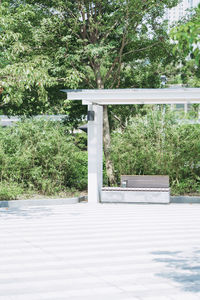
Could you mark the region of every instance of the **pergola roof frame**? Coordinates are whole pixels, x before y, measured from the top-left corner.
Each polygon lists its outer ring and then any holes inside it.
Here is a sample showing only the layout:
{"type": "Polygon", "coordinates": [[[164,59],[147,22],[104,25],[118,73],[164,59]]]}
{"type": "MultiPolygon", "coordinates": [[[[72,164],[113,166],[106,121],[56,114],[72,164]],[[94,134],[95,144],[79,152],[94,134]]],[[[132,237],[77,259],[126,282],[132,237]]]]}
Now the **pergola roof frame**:
{"type": "Polygon", "coordinates": [[[94,120],[88,121],[88,203],[95,204],[101,202],[102,182],[103,182],[102,178],[103,170],[102,172],[103,142],[102,143],[103,135],[103,105],[116,105],[139,104],[185,104],[200,103],[200,88],[172,88],[168,89],[116,89],[108,90],[110,89],[94,90],[61,90],[66,93],[69,100],[82,100],[82,105],[88,105],[88,111],[94,111],[94,120]]]}
{"type": "Polygon", "coordinates": [[[67,93],[69,100],[82,100],[83,105],[93,104],[106,105],[114,105],[137,104],[159,104],[188,103],[200,103],[200,88],[170,88],[166,89],[119,89],[89,90],[61,90],[67,93]]]}

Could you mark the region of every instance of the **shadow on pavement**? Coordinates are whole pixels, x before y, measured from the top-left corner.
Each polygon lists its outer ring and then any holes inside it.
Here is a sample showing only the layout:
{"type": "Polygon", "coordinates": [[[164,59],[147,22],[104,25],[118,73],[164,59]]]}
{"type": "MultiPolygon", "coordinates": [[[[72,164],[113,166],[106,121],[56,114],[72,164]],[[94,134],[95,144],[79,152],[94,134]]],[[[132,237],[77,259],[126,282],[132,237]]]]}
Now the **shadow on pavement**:
{"type": "Polygon", "coordinates": [[[177,251],[159,251],[150,253],[155,256],[154,261],[157,262],[162,262],[166,264],[166,268],[162,273],[158,273],[155,275],[164,278],[170,279],[178,283],[179,283],[181,289],[188,292],[193,292],[195,293],[200,292],[200,250],[194,250],[189,252],[177,251]]]}
{"type": "Polygon", "coordinates": [[[0,208],[0,219],[6,218],[13,216],[17,217],[30,218],[41,218],[45,216],[48,216],[52,214],[52,209],[49,207],[45,207],[39,206],[41,207],[17,208],[0,208]]]}

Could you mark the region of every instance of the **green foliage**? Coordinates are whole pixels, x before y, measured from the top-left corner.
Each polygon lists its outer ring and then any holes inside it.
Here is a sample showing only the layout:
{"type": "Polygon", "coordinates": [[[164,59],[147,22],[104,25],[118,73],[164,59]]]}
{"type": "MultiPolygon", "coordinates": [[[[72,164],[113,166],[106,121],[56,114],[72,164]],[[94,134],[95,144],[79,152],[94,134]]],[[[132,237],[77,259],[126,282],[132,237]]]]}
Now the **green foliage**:
{"type": "Polygon", "coordinates": [[[174,120],[176,120],[175,116],[170,113],[163,113],[163,111],[156,111],[152,110],[146,116],[137,115],[122,133],[118,132],[113,133],[112,140],[113,145],[112,150],[112,158],[114,162],[119,182],[119,177],[121,174],[156,175],[170,175],[170,183],[173,193],[181,193],[200,192],[200,143],[199,139],[200,131],[200,125],[179,124],[174,120]]]}
{"type": "Polygon", "coordinates": [[[17,1],[3,0],[0,6],[0,27],[1,31],[0,50],[0,86],[3,90],[2,97],[2,108],[6,114],[19,114],[32,115],[51,111],[59,113],[68,112],[72,122],[76,123],[76,119],[80,120],[85,111],[78,106],[68,101],[64,101],[65,95],[58,91],[62,88],[94,88],[105,87],[109,88],[122,87],[159,87],[159,75],[156,71],[159,65],[165,64],[172,58],[171,47],[167,32],[167,24],[159,21],[164,13],[165,8],[174,6],[179,0],[137,0],[124,2],[124,0],[109,1],[105,0],[97,1],[63,1],[34,0],[17,1]],[[150,64],[145,68],[144,63],[150,64]]]}
{"type": "Polygon", "coordinates": [[[169,83],[182,84],[189,87],[200,87],[200,56],[199,45],[200,39],[199,35],[200,27],[200,4],[197,8],[193,9],[190,14],[179,22],[176,27],[171,30],[170,35],[173,41],[174,41],[173,54],[176,58],[171,64],[166,67],[165,73],[169,79],[169,83]]]}
{"type": "Polygon", "coordinates": [[[87,134],[85,133],[77,133],[75,134],[74,135],[74,142],[77,147],[81,150],[83,151],[87,151],[87,134]]]}
{"type": "Polygon", "coordinates": [[[13,200],[17,199],[17,197],[23,193],[23,188],[19,185],[15,183],[4,181],[5,182],[0,182],[0,200],[13,200]]]}
{"type": "Polygon", "coordinates": [[[17,185],[22,186],[26,190],[32,190],[46,195],[57,194],[68,189],[73,188],[81,190],[86,189],[87,185],[87,152],[80,150],[74,143],[73,137],[67,134],[65,126],[51,121],[36,121],[28,120],[23,122],[19,122],[18,125],[11,128],[0,129],[0,174],[1,182],[13,182],[17,185]]]}
{"type": "Polygon", "coordinates": [[[180,24],[171,31],[171,36],[175,42],[176,43],[174,47],[174,54],[179,54],[180,52],[183,58],[187,58],[186,63],[188,59],[188,55],[192,59],[197,67],[198,69],[200,66],[200,50],[199,48],[200,38],[199,34],[200,30],[200,5],[194,10],[194,14],[189,18],[191,19],[187,20],[181,24],[180,24]]]}
{"type": "MultiPolygon", "coordinates": [[[[67,126],[49,121],[40,121],[26,120],[11,128],[0,128],[0,200],[15,199],[23,193],[30,193],[30,191],[47,195],[54,195],[66,192],[70,189],[75,190],[82,190],[87,188],[87,165],[86,136],[84,133],[69,135],[67,126]]],[[[112,135],[112,156],[115,166],[116,175],[119,181],[121,174],[166,174],[170,176],[170,183],[173,194],[196,193],[200,193],[200,143],[199,139],[200,131],[200,124],[193,125],[177,123],[177,117],[168,112],[164,113],[162,109],[158,111],[153,109],[153,107],[144,108],[142,112],[137,112],[135,117],[130,120],[126,128],[116,130],[112,135]]],[[[104,182],[106,182],[105,165],[104,166],[104,182]]]]}
{"type": "Polygon", "coordinates": [[[81,80],[81,74],[71,66],[65,64],[66,47],[66,40],[63,38],[67,35],[68,29],[67,23],[63,22],[62,16],[44,9],[37,5],[32,5],[15,1],[12,5],[12,1],[4,1],[0,6],[0,33],[1,37],[0,42],[0,83],[2,103],[1,104],[4,113],[9,114],[31,115],[43,113],[49,111],[55,111],[64,112],[64,103],[65,95],[59,91],[64,86],[71,88],[76,88],[81,80]]]}

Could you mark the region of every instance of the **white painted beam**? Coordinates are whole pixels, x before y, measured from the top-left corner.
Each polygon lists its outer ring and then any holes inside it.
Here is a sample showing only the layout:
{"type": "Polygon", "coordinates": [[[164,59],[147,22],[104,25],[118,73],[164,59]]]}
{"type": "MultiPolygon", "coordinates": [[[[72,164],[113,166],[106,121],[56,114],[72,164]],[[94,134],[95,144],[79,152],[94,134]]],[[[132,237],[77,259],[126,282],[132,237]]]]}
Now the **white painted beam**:
{"type": "Polygon", "coordinates": [[[111,90],[107,89],[101,90],[62,90],[67,93],[69,100],[82,100],[83,104],[87,105],[90,103],[103,105],[107,105],[111,104],[115,105],[130,104],[163,104],[184,103],[182,104],[191,103],[200,103],[200,88],[179,88],[173,89],[121,89],[111,90]]]}

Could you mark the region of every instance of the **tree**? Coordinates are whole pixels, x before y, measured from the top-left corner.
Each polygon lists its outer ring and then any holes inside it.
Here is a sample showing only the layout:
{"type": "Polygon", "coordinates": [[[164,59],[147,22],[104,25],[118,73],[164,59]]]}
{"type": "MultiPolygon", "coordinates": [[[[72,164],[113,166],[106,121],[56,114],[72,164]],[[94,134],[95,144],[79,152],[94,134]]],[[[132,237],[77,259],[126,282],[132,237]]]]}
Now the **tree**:
{"type": "MultiPolygon", "coordinates": [[[[28,52],[28,57],[32,57],[28,63],[38,62],[31,70],[40,70],[38,77],[31,82],[31,87],[35,86],[40,77],[41,87],[36,91],[41,91],[39,97],[45,98],[45,91],[49,88],[56,84],[58,85],[58,80],[62,78],[62,83],[67,87],[71,87],[75,86],[101,89],[106,88],[134,87],[134,82],[130,77],[132,73],[131,68],[140,63],[148,65],[152,63],[157,64],[166,57],[171,57],[171,52],[169,49],[169,40],[166,31],[166,24],[161,21],[165,8],[174,6],[179,1],[175,0],[100,0],[93,1],[89,0],[66,1],[62,0],[26,0],[27,6],[14,7],[14,13],[17,8],[17,14],[26,7],[29,10],[37,11],[35,15],[40,15],[36,22],[29,31],[31,34],[31,40],[27,44],[33,43],[28,49],[20,47],[19,55],[18,59],[24,56],[24,52],[28,52]],[[38,51],[42,59],[38,60],[38,51]],[[42,63],[42,70],[39,68],[42,63]],[[45,46],[48,50],[46,53],[45,46]]],[[[110,130],[108,118],[108,107],[104,106],[103,114],[104,118],[104,151],[106,162],[106,167],[109,180],[112,185],[115,181],[114,170],[110,157],[110,130]]],[[[8,100],[7,95],[9,88],[7,85],[5,89],[4,102],[8,100]]],[[[5,68],[11,73],[10,65],[5,68]]],[[[13,39],[18,41],[19,37],[15,35],[13,39]]],[[[155,75],[149,71],[150,77],[155,75]]],[[[152,85],[156,85],[151,79],[152,85]]],[[[26,89],[30,87],[29,84],[26,89]]]]}
{"type": "Polygon", "coordinates": [[[22,4],[18,1],[4,1],[0,7],[0,32],[1,36],[0,43],[0,88],[2,92],[2,98],[1,107],[6,114],[34,115],[50,111],[59,113],[63,112],[64,104],[64,95],[59,91],[65,85],[71,88],[76,88],[81,79],[82,75],[77,71],[62,64],[63,56],[63,49],[65,49],[66,43],[63,39],[67,34],[67,27],[60,21],[61,17],[46,10],[42,10],[40,6],[36,5],[22,4]]]}
{"type": "Polygon", "coordinates": [[[199,49],[200,37],[199,33],[200,31],[200,5],[194,10],[194,14],[192,14],[191,18],[182,24],[176,27],[171,31],[171,35],[174,40],[176,43],[174,50],[174,51],[178,51],[181,52],[184,57],[188,57],[190,54],[191,58],[194,58],[197,66],[199,66],[200,62],[200,47],[199,49]]]}
{"type": "Polygon", "coordinates": [[[200,38],[199,34],[200,30],[200,4],[185,21],[184,20],[173,29],[170,34],[175,43],[173,51],[174,53],[179,59],[180,64],[179,65],[181,75],[182,83],[191,86],[200,87],[200,47],[199,49],[200,38]]]}

